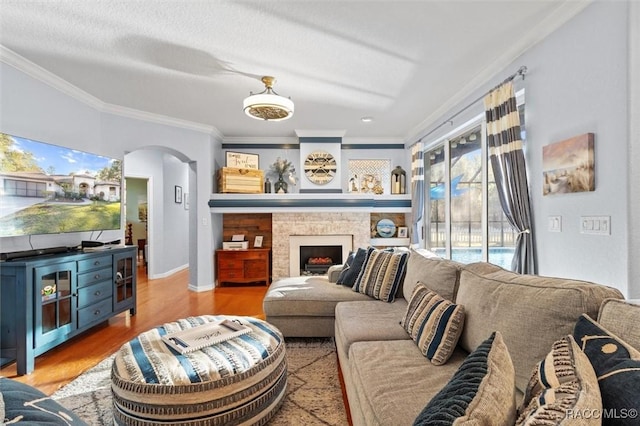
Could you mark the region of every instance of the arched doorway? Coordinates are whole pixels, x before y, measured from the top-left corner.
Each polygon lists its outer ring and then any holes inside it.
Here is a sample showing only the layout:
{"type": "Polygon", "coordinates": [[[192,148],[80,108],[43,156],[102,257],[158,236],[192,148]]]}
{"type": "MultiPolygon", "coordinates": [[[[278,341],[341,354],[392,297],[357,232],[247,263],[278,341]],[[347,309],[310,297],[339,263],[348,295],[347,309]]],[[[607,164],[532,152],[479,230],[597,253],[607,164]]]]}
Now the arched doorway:
{"type": "MultiPolygon", "coordinates": [[[[195,172],[196,164],[185,155],[175,150],[165,147],[149,146],[125,154],[124,169],[125,180],[129,178],[144,179],[147,183],[146,206],[146,252],[147,270],[150,279],[165,277],[188,267],[191,275],[197,270],[197,251],[194,239],[196,222],[195,208],[191,209],[186,202],[188,198],[194,200],[196,196],[197,180],[195,172]],[[178,189],[182,195],[179,202],[175,194],[178,189]]],[[[130,201],[125,187],[126,209],[135,210],[138,206],[138,199],[130,201]]],[[[131,213],[127,210],[127,216],[131,213]]]]}

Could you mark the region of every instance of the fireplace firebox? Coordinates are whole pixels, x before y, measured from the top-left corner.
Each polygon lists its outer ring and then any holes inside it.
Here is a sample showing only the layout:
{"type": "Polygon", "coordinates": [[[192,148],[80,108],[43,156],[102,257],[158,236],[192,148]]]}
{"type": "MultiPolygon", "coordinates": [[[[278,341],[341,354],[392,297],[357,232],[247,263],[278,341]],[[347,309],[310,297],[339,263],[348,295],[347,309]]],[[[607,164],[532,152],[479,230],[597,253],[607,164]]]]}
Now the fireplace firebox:
{"type": "Polygon", "coordinates": [[[342,264],[346,259],[353,246],[353,235],[290,235],[289,241],[290,276],[313,275],[324,275],[332,265],[338,264],[342,264]]]}
{"type": "Polygon", "coordinates": [[[330,266],[337,264],[342,264],[342,246],[338,245],[334,246],[300,246],[300,271],[301,275],[321,275],[326,274],[330,266]]]}

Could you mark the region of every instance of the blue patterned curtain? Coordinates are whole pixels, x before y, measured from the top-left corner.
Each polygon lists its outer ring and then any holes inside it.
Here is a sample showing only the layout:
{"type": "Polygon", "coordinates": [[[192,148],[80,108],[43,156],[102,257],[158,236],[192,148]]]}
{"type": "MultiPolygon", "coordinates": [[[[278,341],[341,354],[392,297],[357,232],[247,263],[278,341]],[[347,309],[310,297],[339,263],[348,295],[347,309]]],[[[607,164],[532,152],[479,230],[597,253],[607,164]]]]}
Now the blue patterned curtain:
{"type": "Polygon", "coordinates": [[[509,222],[518,232],[514,257],[512,261],[512,270],[520,273],[535,274],[537,270],[532,223],[532,218],[524,153],[522,147],[520,120],[512,82],[507,82],[489,93],[484,100],[487,126],[488,148],[501,206],[509,222]]]}
{"type": "Polygon", "coordinates": [[[411,179],[412,203],[412,226],[410,238],[411,245],[419,245],[422,233],[419,224],[423,217],[424,205],[424,172],[423,149],[423,142],[418,142],[412,146],[411,179]]]}

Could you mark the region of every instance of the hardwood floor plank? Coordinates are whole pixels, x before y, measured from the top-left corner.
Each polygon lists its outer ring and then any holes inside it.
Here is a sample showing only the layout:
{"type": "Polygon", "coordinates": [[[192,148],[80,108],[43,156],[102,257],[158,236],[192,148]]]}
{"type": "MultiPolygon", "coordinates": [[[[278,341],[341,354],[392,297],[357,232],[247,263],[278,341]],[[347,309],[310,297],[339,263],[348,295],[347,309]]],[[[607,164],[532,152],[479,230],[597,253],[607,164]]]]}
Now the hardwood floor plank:
{"type": "Polygon", "coordinates": [[[119,349],[121,345],[143,332],[161,324],[190,316],[209,314],[223,314],[252,316],[264,319],[262,301],[268,286],[239,286],[218,288],[213,291],[199,292],[188,291],[188,270],[183,270],[167,278],[148,280],[144,267],[138,267],[137,315],[133,316],[122,313],[49,351],[36,358],[34,371],[28,375],[17,376],[16,363],[10,364],[0,370],[0,376],[10,377],[36,387],[48,395],[54,392],[119,349]]]}

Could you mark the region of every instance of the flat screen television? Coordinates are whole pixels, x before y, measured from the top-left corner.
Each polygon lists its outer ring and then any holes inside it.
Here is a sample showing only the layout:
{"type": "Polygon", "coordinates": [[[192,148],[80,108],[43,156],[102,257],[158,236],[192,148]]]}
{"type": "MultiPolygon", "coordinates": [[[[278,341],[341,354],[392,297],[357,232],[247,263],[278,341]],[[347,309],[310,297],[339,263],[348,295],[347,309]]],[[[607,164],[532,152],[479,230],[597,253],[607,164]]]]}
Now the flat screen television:
{"type": "Polygon", "coordinates": [[[0,237],[5,237],[94,231],[117,230],[121,228],[121,211],[122,165],[120,160],[6,134],[0,132],[0,237]]]}

